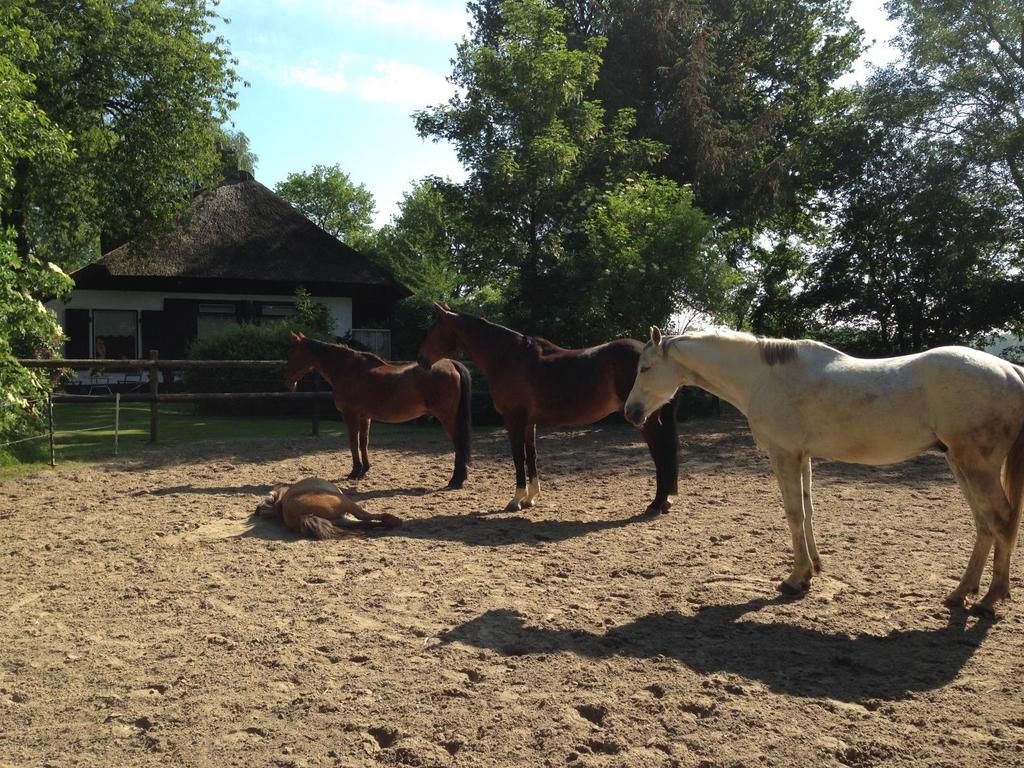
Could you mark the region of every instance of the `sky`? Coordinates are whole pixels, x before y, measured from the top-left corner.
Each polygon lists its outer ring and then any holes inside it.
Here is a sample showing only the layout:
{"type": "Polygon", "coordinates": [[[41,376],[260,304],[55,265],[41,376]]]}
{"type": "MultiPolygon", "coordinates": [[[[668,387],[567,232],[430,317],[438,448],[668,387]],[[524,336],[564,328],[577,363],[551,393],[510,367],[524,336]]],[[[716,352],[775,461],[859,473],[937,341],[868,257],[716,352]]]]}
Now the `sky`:
{"type": "MultiPolygon", "coordinates": [[[[254,176],[271,189],[290,173],[310,170],[315,164],[338,165],[357,183],[363,183],[373,194],[377,203],[376,225],[386,224],[397,211],[401,198],[416,180],[432,174],[462,180],[466,175],[451,145],[421,139],[416,133],[412,112],[447,101],[454,89],[447,81],[456,44],[466,35],[469,17],[463,0],[221,0],[219,12],[230,21],[219,28],[238,62],[237,71],[247,85],[240,88],[231,128],[245,132],[258,159],[254,176]]],[[[885,43],[895,30],[878,0],[853,0],[852,15],[865,30],[867,42],[874,41],[852,77],[857,80],[870,70],[870,64],[885,64],[896,55],[885,43]]]]}

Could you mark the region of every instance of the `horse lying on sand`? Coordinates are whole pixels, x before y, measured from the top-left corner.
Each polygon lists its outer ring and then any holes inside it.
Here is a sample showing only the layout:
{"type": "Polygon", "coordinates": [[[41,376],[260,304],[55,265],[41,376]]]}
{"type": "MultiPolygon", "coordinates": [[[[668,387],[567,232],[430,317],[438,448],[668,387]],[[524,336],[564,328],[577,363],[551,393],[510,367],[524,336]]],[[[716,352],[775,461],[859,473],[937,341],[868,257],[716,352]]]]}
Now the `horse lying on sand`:
{"type": "Polygon", "coordinates": [[[333,483],[317,478],[308,478],[293,484],[276,485],[257,507],[255,514],[282,520],[292,532],[309,534],[318,539],[336,539],[365,536],[367,530],[377,528],[394,528],[401,525],[401,519],[388,513],[378,514],[368,513],[341,492],[333,483]]]}
{"type": "Polygon", "coordinates": [[[729,330],[694,333],[664,339],[656,326],[640,357],[636,379],[625,405],[626,418],[640,426],[683,385],[696,385],[736,406],[748,419],[754,439],[767,453],[781,491],[794,548],[795,568],[779,587],[787,595],[807,591],[813,574],[822,568],[812,532],[811,457],[874,465],[904,462],[934,447],[943,453],[975,517],[976,533],[975,547],[960,583],[946,599],[947,606],[962,608],[968,595],[977,594],[986,559],[994,544],[993,576],[989,591],[971,608],[974,613],[993,619],[997,601],[1010,598],[1009,570],[1024,500],[1024,369],[992,355],[967,348],[951,346],[896,358],[868,360],[851,357],[822,343],[806,340],[765,339],[729,330]]]}

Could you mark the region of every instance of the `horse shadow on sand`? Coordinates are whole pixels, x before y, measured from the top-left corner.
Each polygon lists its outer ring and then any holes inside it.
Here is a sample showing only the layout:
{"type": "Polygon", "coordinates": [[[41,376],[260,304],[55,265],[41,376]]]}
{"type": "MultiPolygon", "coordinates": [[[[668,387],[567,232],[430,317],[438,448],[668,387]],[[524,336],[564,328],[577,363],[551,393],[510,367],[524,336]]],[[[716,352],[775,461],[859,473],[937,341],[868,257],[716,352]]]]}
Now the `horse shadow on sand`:
{"type": "Polygon", "coordinates": [[[719,672],[733,673],[762,683],[775,693],[804,697],[825,697],[847,702],[902,699],[949,684],[980,647],[992,624],[980,620],[970,624],[962,612],[952,613],[948,625],[937,629],[898,630],[883,636],[830,633],[788,624],[740,620],[745,615],[782,599],[755,599],[745,603],[707,606],[690,616],[673,611],[648,615],[600,634],[579,630],[532,627],[521,613],[508,609],[492,610],[441,635],[442,644],[455,643],[494,650],[507,657],[569,652],[597,660],[617,656],[644,658],[663,656],[677,659],[701,675],[719,672]]]}
{"type": "Polygon", "coordinates": [[[589,520],[544,519],[536,517],[529,517],[513,514],[483,514],[436,515],[426,518],[404,520],[401,527],[388,531],[383,535],[413,539],[455,542],[473,546],[500,546],[559,542],[601,531],[610,530],[653,521],[657,516],[641,515],[624,518],[589,520]]]}

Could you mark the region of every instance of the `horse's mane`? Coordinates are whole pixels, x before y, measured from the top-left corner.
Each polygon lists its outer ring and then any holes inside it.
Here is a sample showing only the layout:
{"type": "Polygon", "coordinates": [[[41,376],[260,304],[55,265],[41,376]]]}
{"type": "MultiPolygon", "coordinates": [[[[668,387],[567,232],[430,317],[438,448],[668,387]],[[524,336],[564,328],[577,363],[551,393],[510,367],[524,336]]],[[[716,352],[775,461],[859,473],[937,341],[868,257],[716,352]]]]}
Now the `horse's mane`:
{"type": "Polygon", "coordinates": [[[761,358],[763,362],[770,366],[778,365],[784,365],[796,359],[798,347],[797,342],[789,339],[782,339],[758,337],[757,341],[761,358]]]}
{"type": "Polygon", "coordinates": [[[769,366],[784,365],[797,359],[799,348],[809,344],[820,346],[827,346],[812,340],[795,340],[784,338],[775,338],[759,336],[744,332],[726,328],[714,328],[704,330],[687,332],[681,338],[725,337],[756,344],[762,361],[769,366]]]}
{"type": "Polygon", "coordinates": [[[527,343],[531,343],[538,348],[542,356],[554,355],[567,350],[545,338],[537,336],[532,337],[526,337],[527,343]]]}
{"type": "Polygon", "coordinates": [[[458,312],[459,317],[465,320],[471,321],[483,327],[496,330],[507,334],[517,343],[529,348],[535,348],[542,357],[555,355],[570,351],[543,337],[528,335],[474,315],[462,312],[458,312]]]}
{"type": "Polygon", "coordinates": [[[354,355],[362,357],[383,365],[388,363],[377,355],[371,352],[357,350],[341,343],[329,343],[305,337],[302,342],[308,346],[315,352],[319,354],[325,354],[328,356],[336,356],[340,353],[351,356],[354,355]]]}

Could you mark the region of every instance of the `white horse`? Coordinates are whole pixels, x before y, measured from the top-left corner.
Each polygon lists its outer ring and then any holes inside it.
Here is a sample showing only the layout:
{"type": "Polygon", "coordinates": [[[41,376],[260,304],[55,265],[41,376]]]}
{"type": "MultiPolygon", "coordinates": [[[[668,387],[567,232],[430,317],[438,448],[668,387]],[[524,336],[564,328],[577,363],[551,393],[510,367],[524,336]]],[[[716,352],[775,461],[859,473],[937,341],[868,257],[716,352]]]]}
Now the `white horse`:
{"type": "Polygon", "coordinates": [[[1009,569],[1024,498],[1024,368],[983,352],[953,345],[903,357],[872,360],[851,357],[817,341],[760,338],[733,331],[696,332],[666,339],[655,326],[638,362],[638,374],[624,408],[627,419],[639,426],[683,385],[696,385],[733,404],[747,417],[755,440],[767,452],[782,493],[795,556],[794,571],[779,585],[782,592],[793,595],[809,588],[812,574],[821,570],[812,530],[811,457],[865,464],[889,464],[908,460],[933,447],[943,452],[975,517],[977,535],[973,551],[961,582],[945,601],[948,606],[963,607],[968,594],[977,594],[988,553],[995,544],[991,589],[971,609],[980,615],[994,618],[996,601],[1009,598],[1009,569]]]}

